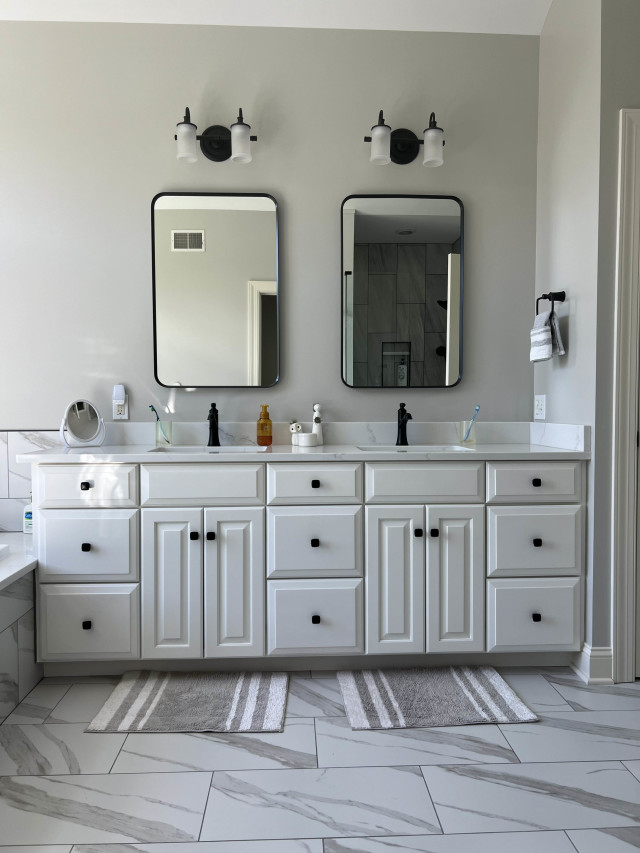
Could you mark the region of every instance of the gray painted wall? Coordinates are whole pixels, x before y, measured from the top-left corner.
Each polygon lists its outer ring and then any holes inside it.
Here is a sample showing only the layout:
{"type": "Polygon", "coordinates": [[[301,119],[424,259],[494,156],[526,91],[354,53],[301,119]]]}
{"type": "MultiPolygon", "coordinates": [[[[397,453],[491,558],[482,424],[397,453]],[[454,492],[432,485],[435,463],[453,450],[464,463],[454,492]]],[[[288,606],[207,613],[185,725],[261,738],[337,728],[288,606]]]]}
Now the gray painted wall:
{"type": "Polygon", "coordinates": [[[346,388],[340,380],[340,204],[352,193],[440,193],[460,196],[466,208],[464,375],[461,385],[451,390],[408,390],[402,395],[417,420],[454,420],[469,416],[477,402],[487,420],[529,420],[534,376],[528,360],[528,332],[532,322],[535,250],[538,40],[534,37],[313,30],[34,23],[0,24],[0,98],[5,116],[0,186],[3,247],[0,306],[3,320],[0,344],[1,429],[55,428],[67,403],[76,396],[91,399],[109,417],[113,382],[127,384],[132,419],[147,419],[149,404],[164,405],[170,393],[153,382],[150,202],[161,191],[267,192],[279,200],[282,301],[282,380],[271,390],[177,392],[176,415],[180,420],[204,419],[213,398],[224,420],[253,420],[266,400],[274,419],[285,420],[320,399],[327,420],[388,420],[397,409],[398,393],[346,388]],[[176,162],[173,134],[187,104],[198,127],[234,121],[239,105],[259,138],[251,165],[176,162]],[[447,134],[445,166],[431,171],[417,161],[409,166],[372,167],[363,139],[383,107],[390,125],[422,132],[433,109],[447,134]]]}

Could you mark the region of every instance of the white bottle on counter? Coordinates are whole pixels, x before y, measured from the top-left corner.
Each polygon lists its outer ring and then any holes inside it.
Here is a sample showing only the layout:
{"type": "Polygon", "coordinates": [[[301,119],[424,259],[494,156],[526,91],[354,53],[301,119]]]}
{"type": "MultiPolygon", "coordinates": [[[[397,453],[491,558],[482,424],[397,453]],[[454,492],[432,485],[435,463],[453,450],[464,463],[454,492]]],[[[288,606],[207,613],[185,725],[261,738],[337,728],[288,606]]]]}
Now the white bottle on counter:
{"type": "Polygon", "coordinates": [[[30,496],[30,502],[24,507],[23,514],[23,533],[28,534],[33,534],[33,509],[31,501],[31,494],[30,496]]]}

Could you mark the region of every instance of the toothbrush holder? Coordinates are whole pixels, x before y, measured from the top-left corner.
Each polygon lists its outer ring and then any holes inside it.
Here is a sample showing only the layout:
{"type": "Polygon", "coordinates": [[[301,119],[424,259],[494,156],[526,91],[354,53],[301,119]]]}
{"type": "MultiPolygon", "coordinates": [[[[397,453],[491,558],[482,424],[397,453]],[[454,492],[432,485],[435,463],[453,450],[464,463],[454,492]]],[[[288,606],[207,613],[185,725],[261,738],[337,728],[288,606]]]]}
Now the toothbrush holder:
{"type": "Polygon", "coordinates": [[[155,443],[157,447],[164,446],[172,446],[172,421],[156,421],[155,428],[155,443]]]}
{"type": "Polygon", "coordinates": [[[461,445],[475,445],[476,441],[476,421],[467,420],[459,421],[459,441],[461,445]],[[467,438],[465,439],[467,432],[469,433],[467,438]]]}

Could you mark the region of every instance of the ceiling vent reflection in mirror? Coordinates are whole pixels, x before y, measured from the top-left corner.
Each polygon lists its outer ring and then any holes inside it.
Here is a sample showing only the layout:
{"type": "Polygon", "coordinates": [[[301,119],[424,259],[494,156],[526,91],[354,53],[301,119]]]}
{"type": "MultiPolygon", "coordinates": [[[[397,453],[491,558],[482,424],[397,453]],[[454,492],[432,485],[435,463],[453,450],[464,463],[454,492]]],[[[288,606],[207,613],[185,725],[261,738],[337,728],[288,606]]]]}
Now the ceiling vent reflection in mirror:
{"type": "Polygon", "coordinates": [[[194,231],[187,231],[171,230],[171,251],[178,252],[205,252],[205,234],[204,230],[194,231]]]}
{"type": "Polygon", "coordinates": [[[177,129],[174,138],[177,143],[177,160],[189,163],[197,162],[196,142],[200,140],[200,147],[203,154],[206,158],[215,162],[223,162],[229,159],[236,162],[245,164],[251,162],[252,158],[250,142],[257,141],[257,136],[251,135],[251,126],[244,122],[242,108],[240,108],[237,120],[230,128],[218,125],[213,125],[207,128],[201,135],[197,135],[197,126],[191,122],[190,111],[187,107],[182,121],[177,124],[177,129]]]}

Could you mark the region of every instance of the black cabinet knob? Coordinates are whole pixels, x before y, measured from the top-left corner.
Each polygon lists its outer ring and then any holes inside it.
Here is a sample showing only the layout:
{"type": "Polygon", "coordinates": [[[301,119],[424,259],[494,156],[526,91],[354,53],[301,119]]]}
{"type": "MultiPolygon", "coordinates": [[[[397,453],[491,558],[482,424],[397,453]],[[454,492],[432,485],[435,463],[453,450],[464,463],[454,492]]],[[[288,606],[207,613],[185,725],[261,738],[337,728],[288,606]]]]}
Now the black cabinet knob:
{"type": "Polygon", "coordinates": [[[320,624],[321,620],[321,616],[317,614],[313,614],[311,618],[312,624],[320,624]]]}
{"type": "Polygon", "coordinates": [[[189,533],[190,539],[190,540],[195,541],[199,539],[199,534],[197,531],[193,531],[189,533]]]}
{"type": "Polygon", "coordinates": [[[91,544],[89,543],[83,543],[82,542],[81,547],[82,552],[87,552],[91,551],[91,544]]]}
{"type": "Polygon", "coordinates": [[[423,530],[420,528],[416,528],[414,532],[414,536],[418,538],[424,537],[423,536],[423,530]]]}
{"type": "Polygon", "coordinates": [[[82,481],[80,484],[80,489],[84,491],[89,490],[91,487],[91,483],[88,481],[82,481]]]}
{"type": "Polygon", "coordinates": [[[318,479],[312,479],[311,483],[311,487],[315,489],[320,488],[320,480],[318,479]]]}
{"type": "Polygon", "coordinates": [[[85,630],[90,630],[92,627],[92,621],[90,620],[84,620],[82,623],[82,629],[85,630]]]}
{"type": "Polygon", "coordinates": [[[532,478],[532,486],[535,487],[541,487],[542,483],[541,478],[532,478]]]}
{"type": "Polygon", "coordinates": [[[209,541],[212,541],[216,539],[216,533],[212,531],[208,531],[206,535],[206,539],[209,541]]]}
{"type": "Polygon", "coordinates": [[[430,535],[432,538],[436,538],[439,537],[439,529],[437,528],[432,528],[430,531],[430,535]]]}
{"type": "Polygon", "coordinates": [[[540,538],[534,538],[533,541],[533,546],[537,548],[541,547],[542,545],[542,539],[540,538]]]}
{"type": "Polygon", "coordinates": [[[542,621],[542,615],[539,613],[533,613],[532,616],[532,621],[537,623],[542,621]]]}
{"type": "Polygon", "coordinates": [[[310,543],[311,545],[311,547],[315,548],[319,547],[320,543],[320,542],[318,538],[312,538],[310,543]]]}

